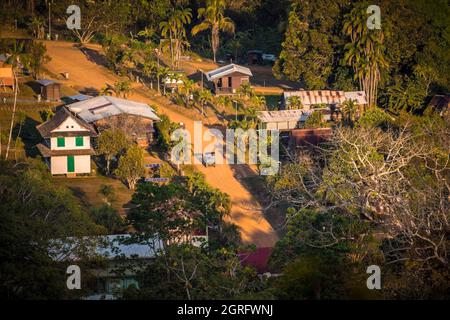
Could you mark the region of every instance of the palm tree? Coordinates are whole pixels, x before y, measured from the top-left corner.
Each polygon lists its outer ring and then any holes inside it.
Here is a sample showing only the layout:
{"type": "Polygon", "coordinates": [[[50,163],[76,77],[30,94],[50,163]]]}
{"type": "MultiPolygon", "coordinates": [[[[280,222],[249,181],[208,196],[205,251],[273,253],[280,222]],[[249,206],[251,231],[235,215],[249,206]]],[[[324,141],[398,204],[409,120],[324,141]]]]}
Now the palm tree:
{"type": "Polygon", "coordinates": [[[355,100],[347,100],[343,102],[341,110],[342,110],[343,116],[347,122],[348,121],[350,123],[354,122],[356,118],[357,106],[356,108],[355,100]]]}
{"type": "Polygon", "coordinates": [[[184,98],[184,100],[183,98],[186,107],[189,107],[190,102],[190,98],[194,85],[194,81],[186,78],[183,82],[183,86],[181,88],[181,92],[184,98]]]}
{"type": "Polygon", "coordinates": [[[186,32],[185,25],[191,23],[192,16],[191,9],[188,8],[184,9],[177,9],[172,11],[167,21],[160,22],[161,36],[169,39],[169,43],[170,53],[172,68],[178,68],[178,65],[181,54],[182,49],[188,45],[186,38],[186,32]]]}
{"type": "Polygon", "coordinates": [[[289,108],[287,109],[294,110],[303,109],[303,105],[300,97],[298,96],[292,96],[288,98],[288,101],[289,103],[287,107],[289,108]]]}
{"type": "Polygon", "coordinates": [[[387,62],[385,58],[384,47],[384,33],[380,30],[369,30],[366,25],[367,16],[366,15],[366,7],[360,4],[354,7],[350,13],[345,16],[345,20],[342,32],[350,38],[350,43],[346,44],[344,48],[345,52],[343,62],[353,68],[355,80],[358,80],[360,89],[365,91],[369,106],[376,106],[378,86],[381,76],[380,69],[387,67],[387,62]]]}
{"type": "Polygon", "coordinates": [[[121,97],[121,96],[126,99],[129,94],[130,94],[131,90],[132,90],[130,81],[125,81],[127,80],[123,81],[117,81],[114,85],[113,90],[115,94],[117,97],[121,97]]]}
{"type": "Polygon", "coordinates": [[[206,8],[202,8],[198,9],[198,19],[204,18],[204,20],[192,29],[192,34],[195,35],[200,32],[211,28],[211,45],[213,53],[213,59],[216,63],[216,57],[217,51],[219,47],[219,35],[220,31],[222,31],[230,33],[234,33],[235,29],[235,25],[233,21],[229,18],[224,16],[224,11],[226,4],[225,0],[207,0],[206,8]]]}

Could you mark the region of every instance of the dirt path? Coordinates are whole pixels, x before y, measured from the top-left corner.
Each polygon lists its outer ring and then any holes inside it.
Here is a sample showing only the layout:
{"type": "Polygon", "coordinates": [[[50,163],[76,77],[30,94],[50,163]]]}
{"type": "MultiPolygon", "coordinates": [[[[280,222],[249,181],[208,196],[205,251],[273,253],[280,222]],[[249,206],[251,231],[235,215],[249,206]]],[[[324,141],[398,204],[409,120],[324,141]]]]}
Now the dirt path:
{"type": "MultiPolygon", "coordinates": [[[[240,227],[243,241],[247,243],[253,243],[260,247],[273,247],[278,238],[276,232],[265,218],[258,202],[239,180],[237,172],[246,172],[250,170],[240,170],[239,166],[222,165],[206,168],[198,164],[197,168],[206,175],[206,181],[213,186],[230,195],[232,203],[231,221],[240,227]]],[[[47,41],[46,43],[48,54],[53,58],[46,67],[50,72],[58,75],[64,72],[69,72],[69,80],[59,80],[63,83],[79,90],[99,90],[107,83],[112,84],[120,78],[107,69],[90,60],[78,49],[74,47],[72,43],[47,41]]],[[[154,105],[158,108],[158,112],[168,115],[172,121],[185,123],[187,129],[193,133],[193,120],[182,114],[170,110],[147,95],[143,95],[135,91],[130,97],[130,99],[154,105]]],[[[214,123],[216,119],[210,119],[209,123],[214,123]]]]}

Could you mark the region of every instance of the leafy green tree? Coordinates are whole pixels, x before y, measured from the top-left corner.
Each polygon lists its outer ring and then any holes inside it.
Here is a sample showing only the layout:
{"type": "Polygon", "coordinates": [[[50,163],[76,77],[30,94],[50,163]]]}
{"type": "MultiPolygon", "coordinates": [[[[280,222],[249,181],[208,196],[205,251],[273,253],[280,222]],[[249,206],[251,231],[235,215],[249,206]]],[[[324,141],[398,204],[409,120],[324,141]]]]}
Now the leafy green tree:
{"type": "MultiPolygon", "coordinates": [[[[101,227],[95,224],[81,208],[77,200],[68,189],[59,187],[54,184],[45,164],[38,160],[28,162],[23,161],[19,165],[4,161],[0,162],[0,242],[3,244],[0,249],[0,296],[4,299],[72,299],[86,294],[86,283],[90,278],[86,272],[82,278],[82,290],[68,290],[66,286],[66,269],[72,262],[58,258],[50,252],[50,248],[58,249],[62,257],[71,254],[82,255],[82,247],[69,251],[63,248],[56,248],[56,240],[97,235],[105,230],[101,227]]],[[[83,267],[81,260],[79,266],[83,267]]]]}
{"type": "Polygon", "coordinates": [[[100,205],[102,206],[92,208],[90,215],[93,221],[97,224],[102,226],[106,228],[109,234],[118,234],[122,233],[126,230],[124,221],[119,214],[117,210],[106,204],[100,205]]]}
{"type": "Polygon", "coordinates": [[[281,44],[282,50],[273,68],[274,74],[279,78],[284,76],[293,81],[303,81],[309,89],[321,89],[327,86],[330,77],[335,66],[335,52],[338,52],[339,40],[337,36],[336,26],[339,20],[344,1],[336,1],[332,2],[320,0],[312,1],[301,1],[297,0],[292,3],[290,9],[287,27],[283,43],[281,44]]]}
{"type": "Polygon", "coordinates": [[[313,111],[308,117],[304,124],[304,128],[309,128],[311,129],[324,127],[326,125],[323,119],[322,113],[319,111],[313,111]]]}
{"type": "Polygon", "coordinates": [[[33,41],[31,46],[29,56],[30,54],[30,66],[34,78],[37,79],[41,73],[42,67],[44,64],[48,63],[51,59],[51,57],[46,54],[47,50],[45,45],[41,42],[33,41]]]}
{"type": "Polygon", "coordinates": [[[234,33],[235,27],[234,22],[229,18],[224,16],[224,12],[226,5],[226,0],[207,0],[206,7],[198,9],[198,17],[199,19],[203,18],[204,20],[197,25],[193,27],[192,34],[195,35],[204,30],[211,29],[211,44],[213,55],[213,61],[216,62],[216,57],[219,46],[219,37],[220,31],[224,31],[230,33],[234,33]]]}
{"type": "Polygon", "coordinates": [[[294,110],[303,109],[303,105],[301,100],[300,97],[296,96],[292,96],[288,98],[288,109],[294,110]]]}
{"type": "Polygon", "coordinates": [[[134,191],[137,181],[142,178],[145,172],[144,163],[144,154],[142,149],[138,145],[132,144],[126,151],[124,155],[120,157],[117,169],[114,172],[119,178],[126,182],[127,186],[134,191]]]}
{"type": "Polygon", "coordinates": [[[156,125],[155,124],[158,133],[157,142],[158,146],[165,152],[170,152],[171,148],[173,147],[175,142],[171,141],[171,136],[174,131],[180,127],[179,123],[172,122],[169,117],[163,114],[160,117],[161,121],[157,122],[156,125]]]}
{"type": "Polygon", "coordinates": [[[122,130],[114,129],[107,129],[100,133],[98,140],[98,153],[103,155],[105,159],[106,163],[106,171],[108,175],[110,172],[111,162],[114,156],[117,158],[119,154],[123,152],[128,146],[129,142],[126,135],[122,130]]]}

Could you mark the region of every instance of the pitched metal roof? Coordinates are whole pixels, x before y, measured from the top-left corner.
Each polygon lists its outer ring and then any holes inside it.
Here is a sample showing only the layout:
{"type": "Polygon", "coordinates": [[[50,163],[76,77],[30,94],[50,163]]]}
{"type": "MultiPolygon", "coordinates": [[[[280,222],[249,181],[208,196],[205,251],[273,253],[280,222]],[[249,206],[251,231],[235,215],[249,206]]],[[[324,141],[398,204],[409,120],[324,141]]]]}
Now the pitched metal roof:
{"type": "Polygon", "coordinates": [[[211,71],[206,74],[208,80],[210,81],[226,76],[235,72],[238,72],[252,77],[252,73],[250,69],[239,65],[234,64],[230,64],[228,65],[227,65],[211,71]]]}
{"type": "Polygon", "coordinates": [[[100,96],[76,102],[66,106],[80,118],[89,123],[91,123],[106,118],[121,114],[128,114],[151,119],[155,121],[160,121],[160,118],[156,114],[153,108],[146,104],[124,99],[108,96],[100,96]]]}
{"type": "Polygon", "coordinates": [[[74,101],[83,101],[88,99],[93,98],[93,96],[81,94],[76,94],[78,95],[69,96],[70,99],[74,101]]]}
{"type": "Polygon", "coordinates": [[[77,247],[83,243],[91,248],[89,252],[92,257],[99,256],[106,259],[125,258],[129,258],[146,259],[153,258],[157,255],[158,251],[162,250],[163,246],[162,240],[156,236],[152,238],[146,239],[153,244],[152,246],[144,244],[134,243],[128,243],[132,235],[126,234],[123,235],[112,235],[85,237],[82,239],[70,238],[66,240],[54,240],[52,245],[49,249],[50,254],[54,260],[78,260],[79,258],[75,252],[77,247]],[[66,254],[66,252],[70,252],[70,254],[66,254]]]}
{"type": "Polygon", "coordinates": [[[38,130],[42,137],[47,138],[51,137],[52,131],[59,127],[66,119],[70,117],[75,121],[81,126],[89,131],[91,136],[97,136],[95,129],[90,125],[84,121],[71,114],[65,107],[60,107],[55,114],[51,119],[41,124],[36,126],[37,131],[38,130]]]}
{"type": "Polygon", "coordinates": [[[330,113],[328,108],[315,108],[317,109],[303,110],[289,110],[267,111],[259,111],[257,115],[258,119],[263,123],[272,122],[290,122],[295,121],[299,122],[304,122],[313,112],[317,111],[321,112],[324,116],[324,120],[328,121],[330,118],[330,113]]]}
{"type": "Polygon", "coordinates": [[[347,100],[355,100],[357,104],[367,104],[366,95],[364,91],[355,91],[349,92],[330,90],[300,90],[298,91],[285,91],[284,96],[285,104],[289,105],[289,98],[295,96],[299,97],[303,105],[306,106],[322,104],[330,105],[331,104],[341,104],[347,100]]]}
{"type": "Polygon", "coordinates": [[[55,81],[47,79],[41,79],[37,80],[37,82],[38,83],[43,86],[48,86],[48,85],[56,83],[55,81]]]}

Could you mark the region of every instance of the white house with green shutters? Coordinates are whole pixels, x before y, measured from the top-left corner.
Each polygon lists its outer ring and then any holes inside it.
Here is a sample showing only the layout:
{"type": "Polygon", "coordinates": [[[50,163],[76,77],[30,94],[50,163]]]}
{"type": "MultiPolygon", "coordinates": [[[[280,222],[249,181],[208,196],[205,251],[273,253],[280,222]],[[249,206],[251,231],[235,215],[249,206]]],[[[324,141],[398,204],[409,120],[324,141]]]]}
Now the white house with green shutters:
{"type": "Polygon", "coordinates": [[[91,174],[91,156],[95,154],[94,150],[91,146],[91,138],[98,136],[95,129],[89,124],[73,115],[67,108],[61,107],[51,119],[41,124],[36,127],[39,132],[44,139],[43,143],[38,144],[37,147],[46,162],[49,166],[50,170],[53,175],[66,175],[71,176],[79,174],[91,174]]]}

